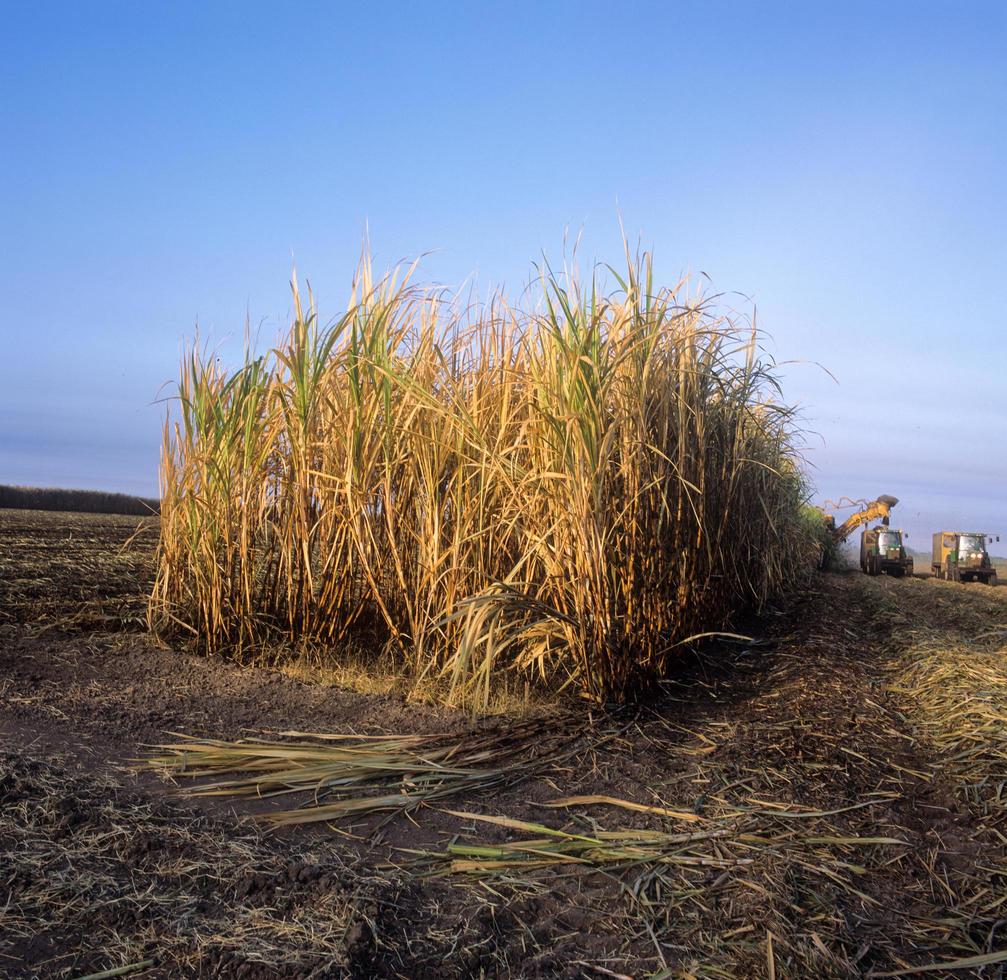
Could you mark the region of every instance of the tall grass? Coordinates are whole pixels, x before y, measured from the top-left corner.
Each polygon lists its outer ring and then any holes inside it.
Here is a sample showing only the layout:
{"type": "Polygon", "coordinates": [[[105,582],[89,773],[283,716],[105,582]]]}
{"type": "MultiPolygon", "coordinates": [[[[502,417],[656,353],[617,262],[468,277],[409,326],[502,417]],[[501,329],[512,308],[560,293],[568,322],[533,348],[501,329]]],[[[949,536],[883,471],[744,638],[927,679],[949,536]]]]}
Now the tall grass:
{"type": "Polygon", "coordinates": [[[374,279],[368,260],[361,262],[346,313],[322,326],[312,297],[302,298],[295,280],[293,326],[275,349],[227,374],[206,350],[193,345],[182,359],[177,402],[166,423],[161,473],[162,527],[158,576],[149,607],[152,628],[167,633],[188,631],[208,650],[248,648],[276,637],[334,643],[365,630],[399,652],[416,676],[442,676],[454,701],[485,705],[504,671],[554,687],[573,685],[591,699],[621,699],[664,672],[687,636],[724,627],[733,614],[789,587],[816,556],[800,511],[804,493],[791,413],[780,405],[774,368],[759,357],[757,333],[689,292],[689,283],[656,289],[649,255],[631,257],[610,288],[546,269],[532,310],[514,309],[501,295],[475,310],[412,283],[412,268],[374,279]]]}

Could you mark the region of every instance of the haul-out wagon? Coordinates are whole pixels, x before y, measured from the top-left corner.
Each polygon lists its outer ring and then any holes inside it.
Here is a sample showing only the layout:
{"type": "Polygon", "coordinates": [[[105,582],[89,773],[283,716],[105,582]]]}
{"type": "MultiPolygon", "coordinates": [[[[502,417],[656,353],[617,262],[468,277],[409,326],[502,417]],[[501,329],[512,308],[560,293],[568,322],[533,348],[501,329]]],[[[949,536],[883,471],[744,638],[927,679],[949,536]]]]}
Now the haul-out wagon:
{"type": "Polygon", "coordinates": [[[996,584],[996,570],[991,561],[987,549],[987,534],[974,532],[956,532],[943,531],[933,534],[932,570],[935,577],[951,581],[965,582],[980,581],[989,584],[996,584]]]}
{"type": "Polygon", "coordinates": [[[913,571],[913,559],[905,552],[903,531],[884,526],[879,526],[861,532],[860,565],[865,574],[874,575],[886,573],[895,577],[911,576],[913,571]]]}

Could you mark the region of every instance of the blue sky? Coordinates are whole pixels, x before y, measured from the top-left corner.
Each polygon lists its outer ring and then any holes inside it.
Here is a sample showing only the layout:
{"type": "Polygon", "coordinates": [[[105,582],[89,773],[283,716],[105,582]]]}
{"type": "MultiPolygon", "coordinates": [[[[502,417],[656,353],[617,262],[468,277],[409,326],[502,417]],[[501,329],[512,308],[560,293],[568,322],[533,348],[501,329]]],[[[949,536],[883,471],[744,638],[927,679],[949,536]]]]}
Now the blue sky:
{"type": "Polygon", "coordinates": [[[152,404],[196,323],[227,352],[240,342],[246,311],[269,339],[287,318],[290,262],[311,279],[327,313],[342,306],[366,225],[380,266],[434,249],[423,265],[430,280],[521,288],[539,254],[562,255],[564,232],[583,233],[582,257],[609,260],[620,255],[619,214],[630,236],[653,248],[664,281],[691,270],[754,300],[771,354],[786,362],[786,393],[804,411],[819,498],[893,493],[904,501],[896,513],[921,548],[938,524],[1007,531],[1007,398],[1003,290],[1007,268],[1007,3],[468,3],[336,4],[3,2],[0,62],[0,481],[154,492],[162,408],[152,404]]]}

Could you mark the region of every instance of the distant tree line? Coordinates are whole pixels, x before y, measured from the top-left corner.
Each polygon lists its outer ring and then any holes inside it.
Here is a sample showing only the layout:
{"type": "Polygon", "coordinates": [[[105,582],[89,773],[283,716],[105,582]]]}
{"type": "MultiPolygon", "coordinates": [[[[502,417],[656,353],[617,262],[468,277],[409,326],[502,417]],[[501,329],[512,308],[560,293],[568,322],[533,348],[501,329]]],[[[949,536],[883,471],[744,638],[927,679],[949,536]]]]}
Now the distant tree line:
{"type": "Polygon", "coordinates": [[[73,489],[42,488],[0,485],[0,508],[118,514],[143,516],[159,513],[160,503],[157,499],[140,497],[119,493],[73,489]]]}

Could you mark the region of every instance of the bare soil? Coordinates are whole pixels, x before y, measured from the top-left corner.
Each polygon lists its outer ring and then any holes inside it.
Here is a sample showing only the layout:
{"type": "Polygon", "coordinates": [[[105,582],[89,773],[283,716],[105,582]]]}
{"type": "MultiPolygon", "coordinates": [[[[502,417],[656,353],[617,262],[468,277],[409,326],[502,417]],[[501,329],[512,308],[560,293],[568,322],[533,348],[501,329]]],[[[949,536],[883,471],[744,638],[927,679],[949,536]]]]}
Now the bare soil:
{"type": "Polygon", "coordinates": [[[12,977],[77,977],[123,967],[134,977],[862,977],[927,967],[926,976],[1003,976],[1003,961],[953,970],[938,965],[1007,949],[1007,792],[964,792],[958,763],[931,735],[912,700],[893,681],[921,630],[959,645],[1007,619],[1007,590],[845,573],[822,576],[786,610],[768,610],[753,627],[764,643],[709,648],[683,657],[681,671],[650,701],[608,716],[588,715],[567,760],[527,781],[475,799],[456,799],[450,808],[513,817],[579,833],[669,826],[666,817],[607,805],[546,809],[558,797],[595,794],[683,811],[716,831],[700,857],[515,871],[483,877],[456,874],[442,857],[449,841],[502,842],[516,835],[429,807],[380,827],[376,820],[271,831],[255,819],[270,803],[188,796],[136,762],[169,732],[226,739],[284,729],[354,734],[464,732],[509,723],[387,697],[360,694],[162,646],[143,630],[156,526],[132,518],[0,511],[0,973],[12,977]]]}

